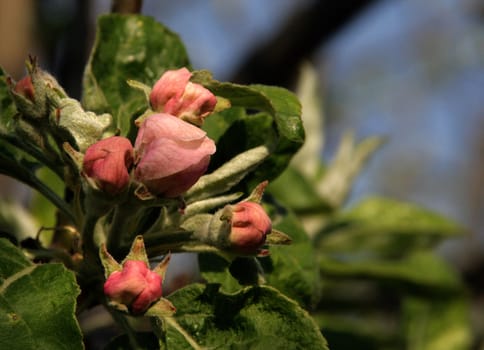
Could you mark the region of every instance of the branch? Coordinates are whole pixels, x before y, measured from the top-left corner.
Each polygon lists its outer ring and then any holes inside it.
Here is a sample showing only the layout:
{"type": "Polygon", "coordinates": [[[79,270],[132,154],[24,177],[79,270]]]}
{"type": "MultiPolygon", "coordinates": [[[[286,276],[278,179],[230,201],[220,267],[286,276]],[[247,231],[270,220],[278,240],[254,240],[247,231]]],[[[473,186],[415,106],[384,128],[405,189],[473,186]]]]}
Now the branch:
{"type": "Polygon", "coordinates": [[[130,14],[138,14],[141,12],[142,4],[142,0],[113,0],[111,6],[111,13],[130,14]]]}

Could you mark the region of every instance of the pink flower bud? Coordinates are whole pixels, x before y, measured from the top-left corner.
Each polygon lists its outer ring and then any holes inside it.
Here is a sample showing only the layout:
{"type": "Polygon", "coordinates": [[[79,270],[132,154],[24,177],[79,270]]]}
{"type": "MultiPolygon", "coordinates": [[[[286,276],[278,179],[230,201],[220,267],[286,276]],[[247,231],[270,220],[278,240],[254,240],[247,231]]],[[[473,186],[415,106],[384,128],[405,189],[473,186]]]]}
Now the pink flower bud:
{"type": "Polygon", "coordinates": [[[32,83],[32,79],[31,76],[26,76],[23,78],[15,84],[14,91],[18,94],[24,97],[32,102],[35,102],[35,98],[34,87],[32,83]]]}
{"type": "Polygon", "coordinates": [[[253,202],[245,201],[232,206],[231,229],[229,239],[234,250],[241,253],[252,254],[258,251],[264,244],[266,239],[266,235],[270,233],[272,229],[272,222],[260,204],[253,202]]]}
{"type": "Polygon", "coordinates": [[[203,120],[214,110],[217,100],[214,95],[200,84],[192,83],[189,80],[192,74],[185,68],[175,70],[166,71],[155,84],[150,95],[150,103],[154,111],[170,114],[178,117],[184,120],[199,126],[203,124],[203,120]]]}
{"type": "Polygon", "coordinates": [[[111,273],[104,284],[104,293],[110,300],[120,304],[124,304],[130,309],[133,314],[140,314],[147,310],[151,304],[161,298],[162,294],[162,279],[158,274],[150,270],[144,261],[133,260],[129,260],[124,263],[122,270],[111,273]]]}
{"type": "Polygon", "coordinates": [[[94,180],[99,189],[112,195],[122,192],[128,185],[130,180],[129,173],[129,169],[133,163],[133,147],[128,139],[120,136],[114,136],[99,141],[88,147],[84,156],[83,165],[83,171],[86,176],[94,180]]]}
{"type": "Polygon", "coordinates": [[[204,131],[171,115],[165,114],[156,114],[145,119],[139,130],[135,143],[136,161],[135,178],[144,184],[152,194],[168,197],[175,197],[186,191],[206,172],[210,159],[210,155],[214,153],[216,149],[214,142],[206,136],[204,131]]]}

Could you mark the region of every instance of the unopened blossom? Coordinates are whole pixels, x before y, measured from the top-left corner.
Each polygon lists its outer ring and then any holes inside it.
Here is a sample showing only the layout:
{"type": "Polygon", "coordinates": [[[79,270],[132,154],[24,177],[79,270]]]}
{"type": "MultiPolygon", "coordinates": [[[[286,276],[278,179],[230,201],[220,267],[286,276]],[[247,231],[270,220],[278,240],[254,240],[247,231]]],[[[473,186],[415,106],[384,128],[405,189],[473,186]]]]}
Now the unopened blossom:
{"type": "Polygon", "coordinates": [[[135,171],[135,179],[143,183],[152,194],[167,197],[176,197],[190,188],[207,170],[211,155],[216,151],[215,143],[208,137],[204,131],[176,117],[166,114],[154,114],[144,120],[140,127],[135,143],[136,164],[135,171]]]}
{"type": "Polygon", "coordinates": [[[133,147],[128,139],[120,136],[114,136],[99,141],[88,147],[85,153],[83,161],[83,173],[94,182],[100,190],[112,195],[118,194],[128,187],[130,179],[129,171],[133,163],[133,147]]]}
{"type": "Polygon", "coordinates": [[[30,75],[28,75],[23,78],[16,83],[14,87],[14,92],[24,97],[32,102],[35,102],[35,96],[34,87],[32,83],[32,79],[30,75]]]}
{"type": "Polygon", "coordinates": [[[248,254],[252,254],[258,251],[265,243],[267,234],[271,233],[272,227],[270,218],[260,204],[248,201],[245,201],[231,206],[232,214],[230,219],[231,227],[229,238],[232,249],[237,252],[248,254]]]}
{"type": "Polygon", "coordinates": [[[157,112],[161,112],[173,115],[198,126],[202,125],[205,117],[212,113],[217,102],[216,98],[210,91],[199,84],[188,81],[192,75],[185,67],[177,70],[170,70],[164,73],[161,77],[155,84],[150,94],[150,103],[153,110],[157,112]]]}
{"type": "Polygon", "coordinates": [[[140,314],[145,312],[151,304],[161,298],[162,294],[162,279],[159,275],[148,268],[146,262],[138,260],[129,260],[124,263],[121,271],[112,272],[107,279],[104,285],[104,293],[110,300],[120,304],[126,305],[130,309],[133,314],[140,314]]]}

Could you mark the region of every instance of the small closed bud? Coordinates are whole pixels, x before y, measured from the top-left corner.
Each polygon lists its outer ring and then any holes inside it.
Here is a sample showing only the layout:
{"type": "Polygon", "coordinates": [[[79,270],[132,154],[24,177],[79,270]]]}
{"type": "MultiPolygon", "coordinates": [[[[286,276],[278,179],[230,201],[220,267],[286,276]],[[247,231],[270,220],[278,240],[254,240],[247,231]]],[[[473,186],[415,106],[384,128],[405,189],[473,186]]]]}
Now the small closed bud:
{"type": "Polygon", "coordinates": [[[185,67],[177,70],[172,70],[165,72],[155,84],[149,96],[151,106],[154,111],[170,114],[196,125],[201,126],[204,120],[214,109],[217,103],[217,99],[210,91],[199,84],[188,81],[192,75],[185,67]]]}
{"type": "Polygon", "coordinates": [[[162,286],[170,258],[169,254],[152,270],[149,269],[149,264],[142,236],[137,236],[134,240],[129,253],[120,265],[107,251],[104,243],[100,248],[100,259],[103,265],[106,279],[103,289],[105,294],[109,300],[109,305],[120,311],[129,312],[133,315],[141,315],[154,316],[159,317],[172,316],[176,309],[170,302],[162,297],[162,286]]]}
{"type": "Polygon", "coordinates": [[[29,119],[40,119],[49,117],[50,109],[60,99],[68,96],[54,77],[39,67],[35,57],[30,57],[26,63],[27,67],[28,75],[16,83],[10,78],[6,81],[9,85],[12,98],[18,110],[23,117],[29,119]]]}
{"type": "Polygon", "coordinates": [[[272,228],[272,224],[270,219],[260,204],[248,201],[243,201],[231,207],[232,211],[230,220],[231,226],[229,237],[231,247],[234,251],[245,254],[250,254],[257,253],[260,248],[265,244],[267,234],[271,232],[272,228]]]}
{"type": "Polygon", "coordinates": [[[26,76],[23,78],[15,84],[14,89],[15,93],[22,96],[33,103],[35,102],[35,96],[34,87],[32,83],[32,79],[30,76],[26,76]]]}
{"type": "Polygon", "coordinates": [[[107,279],[104,285],[104,294],[113,302],[127,306],[133,314],[143,314],[149,307],[149,306],[161,298],[162,294],[162,279],[159,274],[149,270],[148,266],[145,261],[137,260],[127,260],[123,265],[122,270],[112,272],[107,279]]]}
{"type": "Polygon", "coordinates": [[[88,179],[92,180],[98,189],[111,195],[115,195],[120,193],[128,187],[130,181],[129,170],[133,163],[133,147],[128,139],[120,136],[114,136],[99,141],[88,147],[84,156],[82,168],[85,175],[88,179]]]}
{"type": "Polygon", "coordinates": [[[189,189],[207,170],[211,155],[215,152],[216,147],[213,141],[207,137],[206,133],[202,130],[171,115],[165,114],[154,114],[145,119],[141,125],[135,143],[136,164],[135,177],[139,182],[143,183],[152,194],[165,197],[172,198],[180,195],[189,189]]]}

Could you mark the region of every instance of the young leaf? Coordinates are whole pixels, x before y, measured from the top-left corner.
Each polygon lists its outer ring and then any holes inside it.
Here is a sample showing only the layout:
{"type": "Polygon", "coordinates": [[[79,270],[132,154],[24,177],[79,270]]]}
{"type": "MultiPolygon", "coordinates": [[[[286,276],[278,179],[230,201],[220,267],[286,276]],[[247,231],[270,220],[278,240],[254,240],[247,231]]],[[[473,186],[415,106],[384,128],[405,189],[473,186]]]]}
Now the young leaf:
{"type": "Polygon", "coordinates": [[[439,299],[433,298],[431,300],[419,297],[409,297],[404,300],[403,307],[404,333],[406,340],[408,349],[423,350],[456,349],[468,349],[472,348],[472,337],[470,323],[470,318],[468,312],[469,306],[465,299],[457,297],[439,299]]]}
{"type": "Polygon", "coordinates": [[[318,183],[315,189],[317,193],[331,203],[335,207],[342,205],[352,187],[353,182],[355,178],[374,153],[383,143],[384,139],[377,137],[370,137],[365,139],[358,144],[355,143],[353,134],[347,133],[344,137],[333,160],[329,166],[322,179],[318,183]]]}
{"type": "Polygon", "coordinates": [[[308,214],[318,214],[321,216],[332,211],[333,209],[332,205],[325,199],[321,197],[315,192],[313,184],[309,182],[308,178],[302,175],[295,167],[289,166],[279,177],[269,184],[268,191],[274,195],[277,199],[296,213],[301,215],[308,214]],[[290,187],[290,191],[286,190],[290,187]]]}
{"type": "Polygon", "coordinates": [[[60,349],[83,349],[82,336],[76,319],[74,315],[76,300],[79,290],[73,273],[67,270],[60,264],[52,264],[36,265],[32,264],[23,256],[22,252],[5,239],[0,239],[0,278],[0,348],[13,350],[60,349]]]}
{"type": "MultiPolygon", "coordinates": [[[[225,294],[219,291],[217,285],[207,285],[193,284],[172,294],[169,298],[177,308],[176,321],[188,332],[202,348],[279,349],[327,349],[327,344],[320,331],[310,316],[293,301],[289,299],[271,287],[248,287],[234,294],[225,294]]],[[[167,340],[168,349],[191,349],[184,337],[168,327],[167,340]]]]}
{"type": "Polygon", "coordinates": [[[432,292],[443,291],[458,291],[462,286],[456,274],[449,265],[435,254],[428,252],[418,252],[410,255],[402,259],[394,260],[372,260],[354,259],[350,261],[340,261],[324,256],[320,258],[320,262],[321,272],[326,278],[331,277],[355,279],[357,278],[374,280],[379,282],[397,286],[402,290],[406,289],[419,290],[427,289],[432,292]]]}
{"type": "Polygon", "coordinates": [[[429,210],[421,208],[412,204],[379,197],[369,197],[348,210],[339,215],[327,225],[325,229],[319,234],[318,245],[322,252],[330,254],[340,254],[357,251],[361,254],[373,256],[400,256],[411,250],[430,247],[442,239],[460,236],[465,232],[463,228],[446,218],[429,210]]]}
{"type": "Polygon", "coordinates": [[[304,124],[306,135],[305,143],[298,152],[291,162],[291,165],[306,178],[310,180],[315,179],[321,167],[321,155],[323,150],[325,137],[324,128],[324,115],[322,105],[322,94],[318,85],[319,78],[316,68],[309,64],[303,64],[297,87],[297,94],[302,106],[302,119],[304,124]]]}
{"type": "Polygon", "coordinates": [[[187,193],[185,197],[189,203],[198,200],[210,197],[227,191],[240,181],[252,170],[266,158],[268,157],[270,153],[266,146],[259,146],[244,152],[236,156],[210,174],[202,176],[198,181],[187,193]]]}

